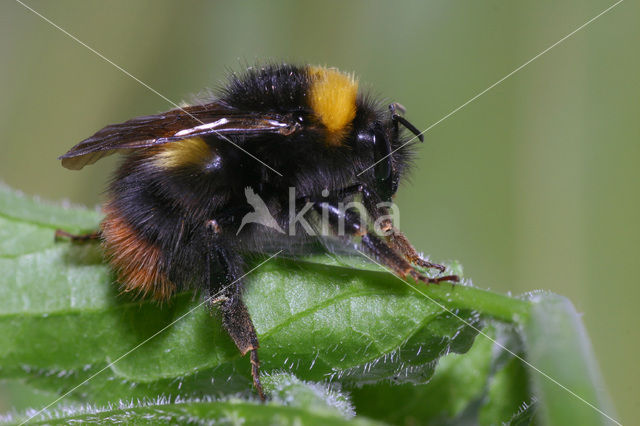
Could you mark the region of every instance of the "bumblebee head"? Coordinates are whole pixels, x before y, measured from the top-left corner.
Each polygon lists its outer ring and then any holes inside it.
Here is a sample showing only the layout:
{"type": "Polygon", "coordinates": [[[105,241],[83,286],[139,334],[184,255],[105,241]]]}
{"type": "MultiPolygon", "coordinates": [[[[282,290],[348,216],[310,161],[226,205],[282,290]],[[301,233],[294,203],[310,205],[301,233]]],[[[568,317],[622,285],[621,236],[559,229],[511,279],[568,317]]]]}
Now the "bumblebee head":
{"type": "Polygon", "coordinates": [[[376,119],[368,121],[366,125],[357,130],[356,136],[358,144],[370,147],[373,153],[373,164],[368,168],[373,170],[373,174],[375,181],[375,186],[381,198],[387,202],[396,192],[400,181],[399,158],[407,157],[397,152],[410,143],[411,139],[404,141],[400,139],[400,124],[415,135],[412,139],[418,138],[422,143],[423,137],[419,130],[401,115],[405,111],[403,106],[397,103],[391,103],[389,107],[389,114],[386,119],[376,119]]]}
{"type": "Polygon", "coordinates": [[[423,138],[418,129],[403,117],[404,107],[396,102],[389,105],[389,113],[370,115],[364,111],[364,115],[370,117],[363,120],[357,119],[363,105],[358,100],[358,82],[352,74],[343,73],[334,68],[309,66],[307,71],[310,78],[309,103],[315,121],[321,124],[326,133],[326,145],[337,147],[343,145],[350,135],[355,135],[357,145],[373,149],[375,184],[380,196],[386,200],[390,199],[398,187],[400,173],[393,161],[392,157],[401,144],[399,126],[402,125],[413,133],[422,142],[423,138]]]}

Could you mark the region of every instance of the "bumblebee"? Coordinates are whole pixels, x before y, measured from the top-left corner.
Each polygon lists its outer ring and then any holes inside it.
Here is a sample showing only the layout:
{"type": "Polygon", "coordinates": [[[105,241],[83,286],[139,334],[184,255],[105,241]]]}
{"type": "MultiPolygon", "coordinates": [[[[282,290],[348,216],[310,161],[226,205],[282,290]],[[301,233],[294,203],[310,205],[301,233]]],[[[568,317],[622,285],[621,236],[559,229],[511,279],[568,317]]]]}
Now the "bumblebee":
{"type": "Polygon", "coordinates": [[[408,168],[414,145],[404,133],[406,128],[422,141],[419,131],[404,118],[399,103],[386,106],[359,91],[356,77],[327,67],[272,64],[232,74],[218,97],[156,115],[138,117],[122,123],[107,126],[59,157],[64,167],[77,170],[115,152],[126,154],[110,185],[99,232],[83,236],[57,231],[57,236],[75,240],[100,239],[109,264],[114,268],[123,290],[162,301],[183,290],[196,289],[222,312],[222,323],[243,356],[249,352],[254,385],[261,399],[265,398],[260,382],[257,333],[242,298],[247,261],[253,256],[280,252],[293,256],[308,253],[309,247],[318,247],[318,240],[334,239],[340,247],[357,247],[399,275],[427,283],[458,280],[457,276],[442,276],[445,267],[425,261],[395,226],[384,203],[390,202],[408,168]],[[314,224],[319,216],[327,219],[328,236],[309,231],[307,223],[295,220],[307,215],[314,224]],[[365,212],[342,208],[343,202],[360,199],[365,212]],[[414,266],[440,269],[440,276],[432,278],[420,273],[414,266]],[[259,210],[268,213],[269,220],[246,220],[259,210]],[[290,211],[307,205],[299,215],[293,218],[290,211]],[[373,221],[379,224],[377,232],[370,227],[373,221]]]}

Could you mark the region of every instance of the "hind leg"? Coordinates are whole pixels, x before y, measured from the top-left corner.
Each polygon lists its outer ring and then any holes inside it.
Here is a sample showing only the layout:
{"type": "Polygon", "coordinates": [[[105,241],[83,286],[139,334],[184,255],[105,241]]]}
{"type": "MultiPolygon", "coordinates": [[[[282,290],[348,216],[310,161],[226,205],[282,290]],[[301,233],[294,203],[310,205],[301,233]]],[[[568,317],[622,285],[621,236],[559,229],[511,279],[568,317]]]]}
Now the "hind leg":
{"type": "Polygon", "coordinates": [[[60,229],[56,229],[54,237],[55,241],[59,241],[66,238],[67,239],[74,243],[81,243],[99,240],[101,236],[101,231],[96,231],[91,233],[83,234],[73,234],[60,229]]]}

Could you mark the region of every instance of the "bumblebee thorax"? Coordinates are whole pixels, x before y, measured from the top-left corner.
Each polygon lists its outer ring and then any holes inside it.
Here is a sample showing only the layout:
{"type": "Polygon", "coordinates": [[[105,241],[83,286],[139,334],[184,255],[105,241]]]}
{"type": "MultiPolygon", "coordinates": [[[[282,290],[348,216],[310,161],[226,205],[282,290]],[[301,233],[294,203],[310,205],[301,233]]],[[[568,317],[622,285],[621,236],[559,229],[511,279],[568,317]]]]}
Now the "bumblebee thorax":
{"type": "Polygon", "coordinates": [[[345,74],[334,68],[330,68],[310,66],[308,70],[310,78],[309,97],[309,103],[315,117],[326,127],[328,135],[327,144],[332,145],[340,145],[344,136],[350,129],[356,114],[356,102],[358,87],[358,82],[352,74],[345,74]]]}

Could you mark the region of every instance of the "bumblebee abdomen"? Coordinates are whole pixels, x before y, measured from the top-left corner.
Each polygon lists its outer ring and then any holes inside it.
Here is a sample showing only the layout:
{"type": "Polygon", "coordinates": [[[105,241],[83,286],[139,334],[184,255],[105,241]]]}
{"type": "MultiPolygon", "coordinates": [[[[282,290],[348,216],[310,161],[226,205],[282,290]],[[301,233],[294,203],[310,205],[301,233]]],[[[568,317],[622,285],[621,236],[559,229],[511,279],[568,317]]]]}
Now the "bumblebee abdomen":
{"type": "Polygon", "coordinates": [[[132,292],[162,300],[169,298],[174,292],[195,286],[202,286],[202,278],[207,266],[207,250],[203,228],[217,206],[225,204],[219,190],[210,186],[218,180],[215,173],[202,173],[203,169],[215,154],[202,139],[194,138],[183,144],[169,144],[133,154],[122,164],[110,187],[109,199],[103,208],[106,214],[101,226],[103,243],[107,259],[117,272],[119,281],[126,292],[132,292]]]}
{"type": "Polygon", "coordinates": [[[122,285],[123,291],[136,293],[142,296],[150,296],[157,300],[166,300],[176,291],[176,286],[167,277],[164,268],[163,254],[160,248],[150,243],[136,230],[132,227],[118,210],[108,204],[104,207],[106,215],[101,225],[101,232],[104,251],[109,262],[117,272],[118,280],[122,285]]]}

